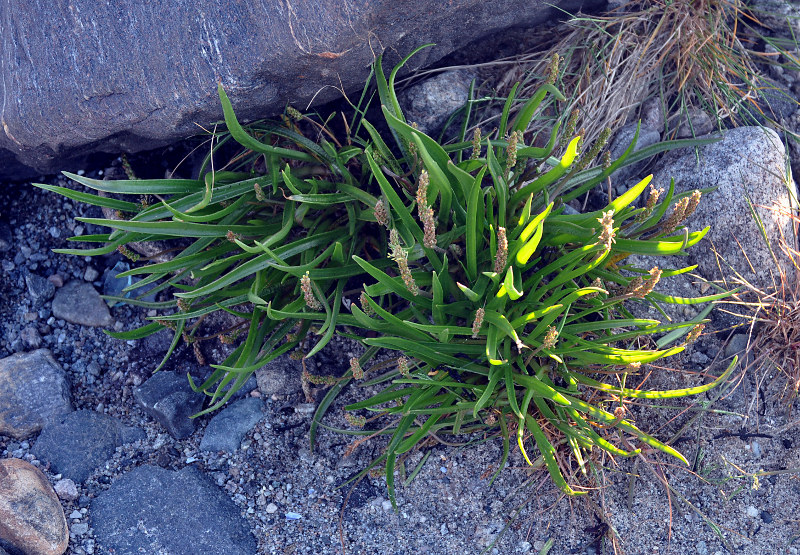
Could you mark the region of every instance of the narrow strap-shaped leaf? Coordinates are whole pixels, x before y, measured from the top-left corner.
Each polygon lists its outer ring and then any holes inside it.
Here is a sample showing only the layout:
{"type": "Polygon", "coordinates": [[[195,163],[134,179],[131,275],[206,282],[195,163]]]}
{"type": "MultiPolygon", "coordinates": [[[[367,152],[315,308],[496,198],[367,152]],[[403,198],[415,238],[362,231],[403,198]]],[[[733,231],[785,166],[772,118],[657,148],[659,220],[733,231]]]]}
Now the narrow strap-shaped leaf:
{"type": "MultiPolygon", "coordinates": [[[[529,415],[525,415],[525,422],[534,437],[537,446],[541,454],[552,479],[561,490],[570,495],[580,495],[587,493],[573,490],[567,483],[561,471],[555,458],[555,449],[552,444],[548,441],[539,425],[533,417],[529,415]]],[[[532,462],[526,457],[527,463],[532,464],[532,462]]]]}
{"type": "Polygon", "coordinates": [[[577,148],[580,137],[575,137],[569,144],[565,153],[562,157],[558,165],[539,177],[529,184],[521,188],[513,194],[510,200],[511,205],[515,206],[529,195],[537,193],[553,183],[558,179],[563,176],[572,164],[577,154],[577,148]]]}
{"type": "Polygon", "coordinates": [[[156,321],[145,325],[136,329],[124,332],[117,332],[102,330],[108,335],[116,339],[125,340],[138,340],[152,335],[165,328],[166,327],[156,321]]]}
{"type": "Polygon", "coordinates": [[[35,187],[57,193],[73,200],[87,204],[129,212],[136,212],[141,208],[137,204],[108,197],[101,197],[101,196],[77,191],[68,188],[46,184],[32,183],[35,187]]]}
{"type": "Polygon", "coordinates": [[[299,160],[312,163],[316,161],[314,157],[306,152],[302,152],[284,148],[271,146],[261,142],[253,137],[241,126],[236,117],[231,103],[221,84],[218,84],[218,93],[222,106],[226,125],[233,138],[244,147],[256,152],[264,154],[273,154],[285,158],[299,160]]]}
{"type": "Polygon", "coordinates": [[[465,240],[466,244],[466,268],[468,277],[473,284],[478,277],[477,264],[478,249],[482,248],[483,242],[484,216],[484,198],[482,192],[482,184],[483,178],[487,170],[485,165],[478,173],[474,180],[469,195],[467,206],[467,214],[465,240]]]}
{"type": "Polygon", "coordinates": [[[184,179],[125,180],[99,180],[67,172],[61,172],[68,178],[97,191],[112,193],[137,195],[152,194],[178,194],[195,192],[203,188],[203,184],[200,180],[184,179]]]}
{"type": "Polygon", "coordinates": [[[546,83],[537,89],[535,93],[529,98],[518,112],[512,127],[512,131],[526,131],[528,126],[536,111],[548,92],[549,92],[559,100],[564,101],[565,97],[556,87],[548,83],[546,83]]]}
{"type": "Polygon", "coordinates": [[[427,308],[432,308],[432,303],[430,299],[421,295],[416,296],[411,293],[400,278],[393,278],[369,262],[358,256],[353,255],[353,260],[370,275],[397,295],[411,302],[420,304],[427,308]]]}
{"type": "Polygon", "coordinates": [[[473,410],[473,417],[476,418],[479,411],[488,403],[490,398],[493,394],[500,378],[504,376],[503,370],[499,367],[496,366],[491,368],[488,382],[483,392],[479,398],[473,410]]]}

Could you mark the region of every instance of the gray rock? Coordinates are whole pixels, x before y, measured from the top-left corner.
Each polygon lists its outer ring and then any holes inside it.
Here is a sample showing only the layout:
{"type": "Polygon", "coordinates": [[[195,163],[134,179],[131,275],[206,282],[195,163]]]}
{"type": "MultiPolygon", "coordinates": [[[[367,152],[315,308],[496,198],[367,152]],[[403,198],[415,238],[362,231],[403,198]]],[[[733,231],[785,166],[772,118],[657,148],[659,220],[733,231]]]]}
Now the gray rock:
{"type": "Polygon", "coordinates": [[[656,171],[653,180],[653,186],[669,188],[670,178],[674,178],[677,193],[711,187],[718,189],[703,198],[695,212],[685,223],[690,230],[700,230],[708,226],[712,228],[704,240],[689,250],[691,260],[699,265],[698,271],[705,279],[721,279],[717,260],[712,249],[712,245],[725,262],[719,261],[722,266],[729,265],[746,279],[762,289],[770,288],[777,273],[776,266],[748,206],[748,197],[762,221],[773,250],[786,274],[792,276],[795,269],[780,247],[782,236],[793,245],[795,239],[791,218],[787,215],[793,212],[790,195],[797,195],[795,183],[785,180],[785,152],[783,143],[773,130],[754,127],[743,127],[726,131],[722,141],[699,148],[698,152],[677,153],[656,171]]]}
{"type": "Polygon", "coordinates": [[[67,501],[73,501],[78,499],[79,495],[76,484],[72,479],[67,478],[63,478],[54,483],[54,490],[60,499],[67,501]]]}
{"type": "Polygon", "coordinates": [[[64,371],[53,358],[51,352],[45,348],[29,353],[19,353],[0,360],[0,434],[11,436],[18,439],[24,439],[38,432],[49,422],[73,410],[69,388],[64,371]]]}
{"type": "Polygon", "coordinates": [[[678,115],[673,125],[677,125],[675,138],[678,139],[693,137],[700,137],[708,134],[715,130],[715,124],[711,117],[703,110],[696,108],[689,108],[685,113],[683,112],[678,115]]]}
{"type": "Polygon", "coordinates": [[[32,302],[35,309],[39,308],[53,296],[56,290],[55,285],[45,278],[35,274],[29,273],[25,273],[25,280],[28,296],[32,302]]]}
{"type": "MultiPolygon", "coordinates": [[[[208,126],[222,117],[215,84],[220,81],[227,89],[241,119],[251,119],[281,112],[288,101],[304,107],[312,98],[318,103],[340,97],[337,88],[350,92],[361,91],[376,53],[387,52],[387,68],[420,44],[436,43],[411,60],[413,68],[431,63],[469,43],[513,27],[531,27],[553,18],[560,11],[541,0],[486,2],[482,0],[421,1],[373,0],[327,1],[297,0],[290,2],[210,3],[188,2],[156,3],[125,0],[111,3],[79,0],[43,3],[34,10],[24,1],[7,3],[0,24],[0,96],[11,101],[0,103],[0,116],[4,132],[0,134],[0,175],[22,178],[10,155],[43,174],[74,166],[77,157],[99,151],[115,153],[156,148],[197,133],[197,125],[208,126]],[[172,52],[170,57],[152,55],[159,52],[172,52]]],[[[573,14],[582,4],[574,0],[564,0],[557,5],[573,14]]]]}
{"type": "MultiPolygon", "coordinates": [[[[106,270],[103,276],[103,294],[109,296],[132,298],[136,298],[145,293],[154,286],[153,284],[139,288],[135,288],[129,291],[122,290],[142,280],[134,276],[118,277],[119,274],[130,269],[130,265],[124,262],[118,262],[113,268],[106,270]]],[[[155,301],[155,294],[143,296],[141,300],[151,302],[155,301]]],[[[111,306],[116,306],[117,302],[108,301],[111,306]]]]}
{"type": "Polygon", "coordinates": [[[96,268],[89,266],[85,269],[83,279],[88,282],[92,282],[96,280],[100,274],[96,268]]]}
{"type": "MultiPolygon", "coordinates": [[[[612,159],[616,159],[620,157],[630,145],[635,135],[637,128],[637,123],[628,123],[619,129],[611,142],[609,149],[612,159]]],[[[617,183],[625,183],[630,179],[638,176],[648,161],[644,160],[631,165],[624,166],[616,171],[611,178],[617,183]]],[[[639,133],[634,151],[640,150],[643,148],[659,142],[661,138],[659,130],[641,125],[639,129],[639,133]]]]}
{"type": "Polygon", "coordinates": [[[20,337],[25,345],[29,349],[38,349],[42,343],[42,339],[36,327],[32,325],[28,325],[20,333],[20,337]]]}
{"type": "Polygon", "coordinates": [[[166,353],[170,346],[175,332],[166,328],[141,340],[141,354],[148,357],[162,357],[166,353]]]}
{"type": "MultiPolygon", "coordinates": [[[[123,425],[116,419],[108,415],[88,410],[79,410],[69,414],[56,421],[51,422],[45,426],[33,447],[32,452],[42,461],[50,464],[50,470],[78,483],[82,483],[114,454],[116,448],[123,445],[123,425]]],[[[144,438],[144,432],[139,428],[139,437],[144,438]]],[[[129,432],[129,436],[137,432],[129,432]]]]}
{"type": "Polygon", "coordinates": [[[447,71],[420,82],[403,91],[399,96],[399,100],[407,121],[416,123],[421,132],[430,135],[440,130],[450,115],[464,105],[468,99],[470,83],[475,76],[465,71],[447,71]]]}
{"type": "Polygon", "coordinates": [[[13,243],[13,240],[10,227],[6,222],[0,221],[0,252],[6,252],[10,250],[13,243]]]}
{"type": "Polygon", "coordinates": [[[91,284],[76,280],[68,283],[58,290],[52,304],[53,315],[57,318],[73,323],[86,326],[107,327],[113,323],[113,319],[106,304],[91,284]]]}
{"type": "Polygon", "coordinates": [[[172,372],[161,371],[155,374],[139,387],[134,390],[134,397],[145,412],[164,426],[169,434],[177,439],[183,439],[190,436],[194,431],[194,422],[190,417],[202,409],[204,395],[194,392],[185,377],[172,372]]]}
{"type": "Polygon", "coordinates": [[[299,361],[293,360],[287,355],[283,355],[271,361],[261,368],[256,370],[255,374],[259,391],[266,396],[277,395],[291,395],[300,391],[302,387],[301,383],[302,367],[299,361]]]}
{"type": "Polygon", "coordinates": [[[641,113],[642,126],[655,130],[662,130],[665,124],[664,111],[661,100],[658,98],[651,98],[643,103],[641,113]]]}
{"type": "MultiPolygon", "coordinates": [[[[764,77],[759,84],[758,88],[760,95],[758,102],[759,106],[769,119],[779,122],[783,120],[787,120],[794,114],[798,107],[798,102],[792,92],[777,82],[764,77]]],[[[763,124],[766,120],[758,113],[754,110],[750,110],[754,113],[758,124],[763,124]]],[[[744,122],[750,124],[757,122],[744,122]]]]}
{"type": "Polygon", "coordinates": [[[253,428],[264,416],[263,409],[264,404],[261,399],[251,397],[240,400],[225,408],[211,419],[207,426],[200,444],[200,449],[204,451],[223,451],[232,452],[238,449],[245,434],[253,428]]]}
{"type": "Polygon", "coordinates": [[[177,472],[147,465],[137,468],[116,480],[109,489],[101,493],[91,504],[89,521],[101,553],[169,553],[173,555],[194,555],[200,553],[214,553],[230,555],[251,555],[257,552],[256,542],[238,508],[208,477],[192,467],[186,467],[177,472]]]}

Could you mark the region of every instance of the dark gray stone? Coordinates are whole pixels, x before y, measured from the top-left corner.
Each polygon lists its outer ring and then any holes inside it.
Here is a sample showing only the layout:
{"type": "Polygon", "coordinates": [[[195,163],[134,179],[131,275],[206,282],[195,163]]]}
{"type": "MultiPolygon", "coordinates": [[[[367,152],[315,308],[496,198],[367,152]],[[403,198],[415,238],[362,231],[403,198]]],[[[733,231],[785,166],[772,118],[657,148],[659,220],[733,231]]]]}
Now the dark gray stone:
{"type": "MultiPolygon", "coordinates": [[[[93,152],[135,151],[159,147],[196,133],[199,125],[209,127],[223,116],[216,93],[216,82],[224,84],[242,120],[281,112],[288,101],[304,108],[312,98],[318,103],[340,97],[339,88],[352,92],[362,89],[375,54],[387,51],[387,67],[423,43],[437,43],[413,59],[412,67],[427,65],[470,43],[512,27],[533,27],[562,13],[542,0],[495,0],[414,1],[410,0],[311,0],[202,3],[75,0],[71,2],[7,2],[0,17],[0,96],[8,101],[0,103],[0,161],[13,152],[17,159],[45,174],[75,166],[78,157],[93,152]],[[170,51],[170,56],[153,55],[170,51]]],[[[582,5],[576,0],[565,0],[557,5],[573,13],[582,5]]],[[[0,175],[5,175],[6,165],[0,165],[0,175]]]]}
{"type": "Polygon", "coordinates": [[[677,128],[675,135],[675,139],[704,136],[714,131],[716,124],[714,120],[702,109],[692,107],[676,116],[675,121],[677,128]]]}
{"type": "Polygon", "coordinates": [[[45,278],[35,274],[29,273],[25,273],[25,281],[29,299],[30,299],[35,309],[39,308],[53,296],[56,290],[55,285],[50,281],[45,278]]]}
{"type": "Polygon", "coordinates": [[[96,469],[104,464],[114,453],[116,448],[135,437],[142,439],[146,436],[142,429],[125,427],[120,421],[108,415],[88,410],[80,410],[71,413],[45,426],[33,447],[33,453],[42,461],[50,464],[50,470],[78,483],[84,482],[96,469]]]}
{"type": "Polygon", "coordinates": [[[140,356],[151,357],[157,357],[161,358],[166,353],[170,346],[174,335],[174,331],[165,328],[158,332],[142,339],[139,345],[141,345],[140,356]]]}
{"type": "Polygon", "coordinates": [[[6,252],[10,250],[13,242],[11,231],[9,226],[6,222],[0,221],[0,252],[6,252]]]}
{"type": "MultiPolygon", "coordinates": [[[[798,107],[798,102],[793,93],[785,87],[777,82],[767,78],[763,78],[758,88],[760,95],[758,102],[760,107],[769,119],[779,122],[783,120],[788,120],[791,115],[794,114],[798,107]]],[[[766,121],[760,114],[755,113],[758,124],[762,124],[766,121]]],[[[752,124],[756,122],[750,122],[746,121],[745,124],[752,124]]]]}
{"type": "MultiPolygon", "coordinates": [[[[103,276],[103,294],[109,296],[132,298],[136,298],[145,293],[154,286],[153,284],[139,288],[135,288],[129,291],[122,291],[126,288],[142,280],[134,276],[118,277],[119,274],[130,269],[130,265],[124,262],[118,262],[113,268],[106,270],[103,276]]],[[[140,300],[150,302],[155,302],[155,294],[142,296],[140,300]]],[[[108,301],[111,307],[119,303],[108,301]]]]}
{"type": "Polygon", "coordinates": [[[213,417],[207,426],[200,444],[200,449],[204,451],[223,451],[232,452],[238,449],[244,437],[264,416],[263,409],[264,405],[261,399],[250,397],[238,401],[227,407],[213,417]]]}
{"type": "Polygon", "coordinates": [[[209,553],[229,555],[253,555],[257,550],[257,544],[238,508],[208,477],[192,467],[186,467],[177,472],[147,465],[135,469],[118,479],[92,502],[89,521],[102,553],[168,553],[172,555],[195,555],[199,553],[209,553]]]}
{"type": "MultiPolygon", "coordinates": [[[[620,157],[630,145],[635,135],[638,123],[629,123],[621,127],[612,140],[609,149],[612,159],[616,159],[620,157]]],[[[613,178],[616,183],[623,183],[632,178],[640,178],[640,173],[646,165],[647,159],[630,165],[624,166],[616,171],[613,175],[613,178]]],[[[639,134],[633,151],[636,151],[659,142],[661,137],[659,130],[641,125],[639,128],[639,134]]]]}
{"type": "Polygon", "coordinates": [[[300,391],[302,387],[301,381],[302,367],[300,362],[291,358],[287,355],[283,355],[265,364],[267,365],[255,371],[259,391],[266,396],[277,395],[291,395],[300,391]]]}
{"type": "Polygon", "coordinates": [[[53,315],[57,318],[73,323],[86,326],[105,327],[110,326],[113,322],[108,306],[90,283],[75,280],[68,283],[58,290],[52,304],[53,315]]]}
{"type": "Polygon", "coordinates": [[[162,371],[155,374],[142,385],[134,390],[134,397],[145,412],[164,426],[169,434],[177,439],[183,439],[189,437],[194,431],[194,422],[190,417],[202,409],[204,395],[194,392],[191,388],[186,377],[175,373],[162,371]]]}
{"type": "Polygon", "coordinates": [[[28,353],[19,353],[0,360],[0,434],[11,436],[18,439],[25,439],[38,432],[48,423],[73,410],[69,388],[64,371],[53,358],[51,352],[45,348],[28,353]]]}

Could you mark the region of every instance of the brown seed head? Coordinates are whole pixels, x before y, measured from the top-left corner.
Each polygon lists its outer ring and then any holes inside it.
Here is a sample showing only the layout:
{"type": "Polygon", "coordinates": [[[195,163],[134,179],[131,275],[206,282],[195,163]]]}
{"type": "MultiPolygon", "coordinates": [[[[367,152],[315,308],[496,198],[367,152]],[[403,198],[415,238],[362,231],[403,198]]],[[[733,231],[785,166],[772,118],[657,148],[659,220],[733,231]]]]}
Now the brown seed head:
{"type": "Polygon", "coordinates": [[[497,236],[497,249],[494,266],[494,272],[499,274],[504,271],[507,263],[508,251],[508,243],[506,235],[506,229],[503,227],[498,227],[497,236]]]}

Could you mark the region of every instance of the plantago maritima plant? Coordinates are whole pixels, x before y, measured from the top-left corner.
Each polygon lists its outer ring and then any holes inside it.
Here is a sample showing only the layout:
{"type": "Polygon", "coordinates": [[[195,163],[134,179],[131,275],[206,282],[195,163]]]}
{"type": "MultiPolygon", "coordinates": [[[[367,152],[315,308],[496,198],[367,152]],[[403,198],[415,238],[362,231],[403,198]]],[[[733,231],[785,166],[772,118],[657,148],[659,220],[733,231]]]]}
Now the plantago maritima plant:
{"type": "MultiPolygon", "coordinates": [[[[344,386],[369,374],[368,362],[381,348],[400,352],[397,367],[369,382],[386,384],[383,392],[347,407],[351,411],[366,409],[390,421],[379,430],[362,430],[358,434],[389,434],[386,451],[371,466],[383,463],[392,502],[396,461],[429,437],[500,428],[506,461],[511,435],[529,464],[539,459],[562,490],[573,494],[572,470],[559,453],[565,449],[583,473],[594,449],[629,457],[645,445],[686,460],[674,449],[641,430],[612,404],[635,398],[675,397],[701,393],[723,381],[727,374],[704,386],[673,391],[644,391],[625,387],[626,377],[642,365],[682,351],[684,344],[654,349],[633,346],[640,337],[694,328],[696,322],[667,324],[631,316],[625,302],[699,303],[715,300],[725,294],[695,299],[670,298],[655,291],[658,281],[691,269],[641,269],[621,263],[632,253],[655,256],[682,254],[707,232],[681,228],[682,218],[697,195],[653,194],[642,209],[634,205],[649,183],[647,178],[597,212],[567,213],[566,206],[624,165],[685,142],[657,145],[633,153],[633,143],[619,160],[586,169],[603,148],[609,134],[583,149],[579,137],[564,137],[557,121],[545,146],[533,146],[526,130],[543,105],[564,99],[551,77],[509,118],[515,92],[511,91],[496,132],[443,146],[405,121],[394,91],[395,76],[408,57],[386,77],[378,59],[374,71],[382,112],[396,144],[390,148],[358,105],[346,140],[338,141],[329,128],[297,113],[280,123],[261,122],[242,128],[221,85],[219,91],[228,131],[218,135],[219,144],[233,139],[246,150],[222,171],[215,171],[210,157],[199,179],[103,181],[67,174],[95,191],[160,200],[149,205],[41,185],[71,198],[117,211],[119,218],[81,220],[114,229],[111,233],[78,238],[105,246],[60,252],[84,255],[107,254],[132,243],[160,239],[188,239],[170,260],[148,262],[121,275],[146,275],[135,287],[168,295],[162,302],[128,301],[163,312],[139,330],[111,335],[134,340],[167,328],[175,331],[168,357],[182,339],[199,352],[197,328],[207,314],[222,310],[237,318],[236,328],[222,331],[217,339],[237,346],[204,383],[193,386],[211,397],[206,413],[219,407],[259,368],[278,355],[307,345],[310,334],[319,339],[299,356],[314,356],[337,331],[354,338],[363,329],[368,352],[350,362],[350,371],[337,380],[305,375],[307,381],[332,384],[311,426],[312,443],[320,420],[344,386]],[[301,130],[306,123],[322,138],[311,141],[301,130]],[[359,302],[343,302],[354,289],[359,302]]],[[[358,427],[373,421],[351,413],[347,420],[358,427]]]]}
{"type": "Polygon", "coordinates": [[[571,138],[561,154],[554,151],[559,141],[557,124],[545,148],[525,144],[527,125],[545,100],[563,98],[551,83],[544,83],[509,122],[507,105],[496,135],[443,147],[405,121],[392,86],[397,67],[386,80],[378,63],[375,70],[384,115],[395,136],[400,157],[378,140],[364,150],[388,214],[388,239],[396,265],[382,268],[358,255],[353,258],[366,272],[364,311],[353,304],[352,313],[360,326],[379,335],[363,340],[367,345],[402,352],[405,368],[368,382],[388,384],[381,393],[345,408],[355,411],[366,409],[384,417],[382,432],[391,435],[384,453],[375,463],[383,463],[392,500],[396,461],[429,437],[471,432],[499,425],[507,457],[511,430],[524,459],[534,464],[533,445],[556,483],[567,493],[577,493],[564,476],[574,473],[556,449],[563,444],[582,473],[594,448],[619,456],[633,456],[644,444],[686,461],[679,452],[639,429],[622,411],[609,408],[615,400],[623,408],[625,399],[677,397],[701,393],[724,381],[729,372],[705,386],[671,391],[645,391],[627,388],[625,377],[645,364],[681,352],[685,343],[662,349],[633,348],[636,338],[696,328],[697,322],[667,324],[633,317],[625,308],[625,301],[688,303],[710,302],[726,294],[694,299],[668,297],[654,291],[659,280],[688,270],[622,268],[620,263],[631,254],[658,256],[682,254],[709,230],[691,232],[680,227],[688,205],[699,198],[699,193],[676,196],[672,187],[660,201],[655,193],[642,209],[633,204],[649,185],[649,176],[597,213],[567,214],[564,204],[602,181],[632,156],[632,148],[606,168],[581,168],[598,154],[602,145],[579,152],[579,137],[571,138]],[[416,193],[396,178],[409,172],[416,177],[416,193]],[[461,163],[454,160],[460,149],[474,154],[461,163]],[[662,222],[672,205],[677,216],[662,222]]]}

